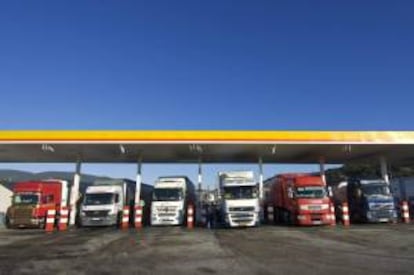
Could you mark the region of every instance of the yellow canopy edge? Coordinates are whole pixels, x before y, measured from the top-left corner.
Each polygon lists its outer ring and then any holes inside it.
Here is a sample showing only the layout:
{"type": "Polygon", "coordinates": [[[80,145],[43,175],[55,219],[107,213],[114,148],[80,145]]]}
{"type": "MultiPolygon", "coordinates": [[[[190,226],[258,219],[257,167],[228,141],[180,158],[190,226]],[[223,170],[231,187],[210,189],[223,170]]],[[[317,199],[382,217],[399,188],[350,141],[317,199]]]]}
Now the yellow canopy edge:
{"type": "Polygon", "coordinates": [[[341,142],[396,143],[414,143],[414,131],[232,131],[226,130],[222,131],[198,130],[158,130],[154,131],[150,130],[2,130],[0,133],[0,142],[6,142],[43,141],[56,142],[63,141],[67,142],[90,141],[115,141],[146,141],[150,142],[175,141],[202,141],[245,142],[302,142],[341,142]]]}

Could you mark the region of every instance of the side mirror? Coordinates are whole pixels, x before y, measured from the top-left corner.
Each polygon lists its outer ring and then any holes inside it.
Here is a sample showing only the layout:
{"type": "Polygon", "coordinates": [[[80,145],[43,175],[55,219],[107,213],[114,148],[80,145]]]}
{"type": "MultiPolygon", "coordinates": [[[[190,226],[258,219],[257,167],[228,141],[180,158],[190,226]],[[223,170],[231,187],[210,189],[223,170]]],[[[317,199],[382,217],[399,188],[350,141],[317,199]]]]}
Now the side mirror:
{"type": "Polygon", "coordinates": [[[389,195],[393,195],[394,193],[392,188],[387,188],[386,190],[386,194],[389,195]]]}
{"type": "Polygon", "coordinates": [[[292,199],[294,196],[292,187],[288,187],[288,197],[292,199]]]}
{"type": "Polygon", "coordinates": [[[333,197],[333,193],[332,188],[331,186],[328,186],[327,191],[329,197],[333,197]]]}

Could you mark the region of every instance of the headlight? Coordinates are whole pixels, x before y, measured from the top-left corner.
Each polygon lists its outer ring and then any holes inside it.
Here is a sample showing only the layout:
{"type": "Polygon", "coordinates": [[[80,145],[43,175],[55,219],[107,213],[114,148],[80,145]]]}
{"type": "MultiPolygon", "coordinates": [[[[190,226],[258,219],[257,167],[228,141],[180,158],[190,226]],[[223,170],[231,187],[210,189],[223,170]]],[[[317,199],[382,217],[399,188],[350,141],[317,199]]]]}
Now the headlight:
{"type": "Polygon", "coordinates": [[[321,206],[321,210],[325,210],[329,209],[329,204],[322,204],[321,206]]]}
{"type": "Polygon", "coordinates": [[[371,212],[369,210],[367,213],[367,217],[368,219],[372,219],[373,217],[371,212]]]}
{"type": "Polygon", "coordinates": [[[81,211],[80,215],[82,216],[86,216],[86,215],[85,211],[81,211]]]}
{"type": "Polygon", "coordinates": [[[305,215],[298,215],[297,218],[299,220],[306,220],[307,216],[305,215]]]}

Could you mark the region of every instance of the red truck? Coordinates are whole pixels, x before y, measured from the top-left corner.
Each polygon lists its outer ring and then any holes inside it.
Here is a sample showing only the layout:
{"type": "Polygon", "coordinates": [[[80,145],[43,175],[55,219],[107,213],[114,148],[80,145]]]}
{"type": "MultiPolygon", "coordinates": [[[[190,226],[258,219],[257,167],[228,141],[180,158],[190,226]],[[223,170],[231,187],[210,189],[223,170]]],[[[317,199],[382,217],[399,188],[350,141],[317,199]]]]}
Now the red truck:
{"type": "Polygon", "coordinates": [[[40,181],[33,181],[19,182],[14,184],[13,189],[12,205],[7,209],[6,218],[6,225],[10,228],[44,228],[47,210],[54,208],[59,216],[59,209],[63,206],[67,206],[68,200],[68,182],[61,180],[42,180],[40,181]]]}
{"type": "Polygon", "coordinates": [[[331,218],[330,207],[331,201],[326,186],[321,177],[308,174],[281,174],[264,181],[265,199],[264,204],[266,210],[270,205],[274,210],[274,221],[277,223],[283,223],[299,225],[323,225],[331,223],[331,218]]]}

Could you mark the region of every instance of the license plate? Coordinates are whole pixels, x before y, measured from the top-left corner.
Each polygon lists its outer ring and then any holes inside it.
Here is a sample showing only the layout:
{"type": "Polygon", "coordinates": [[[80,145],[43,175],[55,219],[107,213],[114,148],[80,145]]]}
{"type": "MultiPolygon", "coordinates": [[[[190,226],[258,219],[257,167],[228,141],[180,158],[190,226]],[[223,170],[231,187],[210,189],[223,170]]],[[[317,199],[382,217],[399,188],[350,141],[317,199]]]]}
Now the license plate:
{"type": "Polygon", "coordinates": [[[92,221],[100,221],[101,219],[102,218],[98,218],[94,217],[96,218],[92,218],[92,221]]]}
{"type": "Polygon", "coordinates": [[[387,222],[390,220],[387,218],[382,218],[378,220],[381,222],[387,222]]]}
{"type": "Polygon", "coordinates": [[[318,225],[322,224],[322,221],[313,221],[312,224],[318,225]]]}

